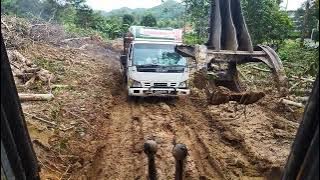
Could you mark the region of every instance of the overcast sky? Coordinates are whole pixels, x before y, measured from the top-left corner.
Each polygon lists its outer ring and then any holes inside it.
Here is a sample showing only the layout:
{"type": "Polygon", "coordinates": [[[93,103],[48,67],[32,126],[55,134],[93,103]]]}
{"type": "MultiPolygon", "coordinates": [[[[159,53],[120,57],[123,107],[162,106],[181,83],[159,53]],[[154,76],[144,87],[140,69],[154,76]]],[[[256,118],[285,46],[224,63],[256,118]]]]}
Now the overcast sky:
{"type": "MultiPolygon", "coordinates": [[[[161,0],[87,0],[87,4],[92,8],[96,10],[99,10],[110,11],[114,9],[118,9],[123,7],[136,8],[150,8],[161,4],[161,0]]],[[[305,0],[289,0],[288,6],[288,10],[294,10],[298,8],[305,0]]],[[[285,6],[286,3],[282,3],[284,4],[281,6],[285,6]]],[[[285,2],[287,1],[286,0],[282,0],[285,2]]],[[[182,0],[178,0],[180,1],[182,0]]]]}

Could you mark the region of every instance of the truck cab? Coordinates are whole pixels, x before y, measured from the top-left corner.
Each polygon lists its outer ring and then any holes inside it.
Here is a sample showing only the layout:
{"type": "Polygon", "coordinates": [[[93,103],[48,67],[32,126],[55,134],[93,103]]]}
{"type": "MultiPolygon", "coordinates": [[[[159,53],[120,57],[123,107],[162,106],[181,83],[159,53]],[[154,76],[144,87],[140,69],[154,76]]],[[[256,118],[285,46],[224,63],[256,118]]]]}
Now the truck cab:
{"type": "Polygon", "coordinates": [[[150,28],[139,26],[130,27],[129,32],[125,38],[124,43],[125,45],[123,54],[121,58],[124,69],[127,82],[128,96],[184,96],[190,94],[190,91],[188,86],[189,74],[188,64],[186,58],[183,57],[175,52],[175,46],[181,44],[182,35],[182,31],[178,29],[164,29],[150,28]]]}

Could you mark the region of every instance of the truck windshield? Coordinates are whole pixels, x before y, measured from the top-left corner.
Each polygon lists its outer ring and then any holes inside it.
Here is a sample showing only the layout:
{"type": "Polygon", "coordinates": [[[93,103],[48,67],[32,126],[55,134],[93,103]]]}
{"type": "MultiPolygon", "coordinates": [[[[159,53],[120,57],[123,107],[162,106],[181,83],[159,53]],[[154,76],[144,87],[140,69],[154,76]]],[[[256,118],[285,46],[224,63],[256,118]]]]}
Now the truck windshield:
{"type": "Polygon", "coordinates": [[[164,66],[168,67],[177,66],[182,67],[186,66],[186,59],[180,55],[176,53],[174,49],[176,45],[172,44],[135,44],[134,46],[133,59],[133,64],[137,66],[164,66]]]}

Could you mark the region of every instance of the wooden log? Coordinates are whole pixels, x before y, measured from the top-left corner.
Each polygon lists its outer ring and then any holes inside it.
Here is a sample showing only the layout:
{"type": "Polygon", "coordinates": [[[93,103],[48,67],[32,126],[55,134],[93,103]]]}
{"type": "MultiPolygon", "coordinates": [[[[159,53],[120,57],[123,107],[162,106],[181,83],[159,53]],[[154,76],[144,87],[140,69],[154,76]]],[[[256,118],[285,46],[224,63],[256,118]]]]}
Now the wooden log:
{"type": "Polygon", "coordinates": [[[296,97],[297,100],[305,103],[306,102],[308,102],[309,98],[310,97],[296,97]]]}
{"type": "Polygon", "coordinates": [[[19,99],[22,101],[49,101],[53,99],[54,99],[54,95],[52,94],[27,94],[19,93],[19,99]]]}
{"type": "Polygon", "coordinates": [[[281,100],[280,98],[280,103],[287,105],[293,106],[301,108],[305,108],[305,105],[301,103],[296,102],[282,98],[281,100]]]}
{"type": "Polygon", "coordinates": [[[288,99],[289,100],[296,102],[302,102],[304,105],[307,101],[308,103],[309,97],[301,97],[289,96],[288,99]]]}

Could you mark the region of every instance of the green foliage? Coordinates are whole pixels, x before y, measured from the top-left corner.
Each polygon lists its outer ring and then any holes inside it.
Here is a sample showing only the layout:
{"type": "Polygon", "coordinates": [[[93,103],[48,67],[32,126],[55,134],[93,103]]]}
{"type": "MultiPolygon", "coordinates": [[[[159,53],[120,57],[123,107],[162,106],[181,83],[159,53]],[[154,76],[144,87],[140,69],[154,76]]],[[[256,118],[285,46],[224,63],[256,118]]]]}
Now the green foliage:
{"type": "Polygon", "coordinates": [[[157,26],[161,28],[170,28],[168,27],[175,28],[180,28],[184,26],[184,23],[179,19],[165,19],[163,20],[159,20],[157,26]]]}
{"type": "Polygon", "coordinates": [[[211,0],[186,0],[182,1],[186,4],[186,15],[188,20],[192,25],[197,36],[197,39],[207,38],[208,34],[207,29],[208,26],[209,28],[209,16],[211,0]]]}
{"type": "Polygon", "coordinates": [[[43,19],[49,21],[54,21],[59,23],[63,25],[67,31],[73,35],[89,36],[90,35],[99,35],[105,38],[113,39],[121,36],[128,28],[132,21],[131,17],[127,17],[126,21],[127,25],[123,23],[123,19],[119,18],[108,18],[104,16],[99,12],[95,12],[85,4],[86,0],[66,0],[64,1],[56,0],[1,0],[1,9],[5,14],[9,14],[16,15],[20,17],[29,18],[38,18],[43,19]]]}
{"type": "Polygon", "coordinates": [[[39,16],[39,9],[41,9],[41,2],[37,0],[1,0],[1,12],[4,13],[9,14],[22,15],[22,14],[26,17],[39,16]]]}
{"type": "Polygon", "coordinates": [[[135,23],[135,19],[133,15],[128,14],[124,14],[126,15],[123,15],[122,20],[122,31],[124,32],[128,31],[129,27],[135,23]]]}
{"type": "Polygon", "coordinates": [[[81,7],[83,8],[77,9],[75,19],[75,24],[79,27],[86,28],[84,29],[93,28],[95,25],[93,10],[86,6],[81,7]]]}
{"type": "Polygon", "coordinates": [[[298,41],[288,40],[289,41],[285,41],[284,45],[278,50],[278,53],[286,68],[286,73],[289,75],[293,74],[296,75],[306,76],[310,75],[315,77],[316,76],[318,72],[319,62],[319,48],[317,48],[305,47],[301,48],[298,41]]]}
{"type": "Polygon", "coordinates": [[[258,0],[260,1],[252,0],[242,0],[242,4],[244,13],[249,30],[250,33],[253,40],[254,44],[269,43],[281,44],[289,35],[293,27],[291,21],[286,13],[281,11],[278,2],[271,0],[258,0]]]}
{"type": "MultiPolygon", "coordinates": [[[[306,18],[305,31],[305,35],[303,36],[310,38],[311,36],[312,30],[317,27],[317,25],[319,18],[319,0],[315,1],[312,1],[311,4],[309,12],[306,18]]],[[[298,9],[295,13],[295,22],[296,30],[302,32],[304,23],[304,19],[306,14],[306,4],[302,4],[304,5],[298,9]]]]}
{"type": "Polygon", "coordinates": [[[199,36],[195,33],[185,33],[183,37],[183,43],[188,45],[199,44],[204,44],[205,40],[202,38],[203,39],[199,38],[199,36]]]}
{"type": "Polygon", "coordinates": [[[10,14],[14,12],[16,8],[17,0],[1,0],[1,13],[3,13],[10,14]]]}
{"type": "Polygon", "coordinates": [[[65,71],[64,65],[62,61],[51,61],[47,59],[39,58],[38,59],[34,59],[35,64],[40,67],[45,69],[55,74],[62,75],[66,72],[65,71]]]}
{"type": "Polygon", "coordinates": [[[72,36],[86,36],[99,35],[105,38],[107,38],[107,36],[105,34],[95,30],[91,29],[92,28],[86,29],[77,27],[75,24],[64,24],[64,29],[72,36]]]}
{"type": "MultiPolygon", "coordinates": [[[[291,35],[292,29],[293,28],[292,23],[287,14],[287,13],[281,11],[279,5],[282,1],[266,0],[241,0],[242,5],[244,13],[249,30],[254,43],[255,44],[267,43],[280,44],[291,35]]],[[[186,0],[182,1],[186,4],[187,10],[187,16],[188,20],[193,26],[194,30],[198,36],[198,39],[207,38],[208,34],[207,29],[209,25],[210,0],[186,0]]]]}
{"type": "Polygon", "coordinates": [[[124,14],[126,15],[123,15],[122,21],[123,19],[123,24],[132,25],[135,21],[135,20],[134,16],[129,14],[124,14]]]}
{"type": "Polygon", "coordinates": [[[156,27],[157,25],[157,21],[155,17],[151,14],[146,14],[144,17],[143,15],[140,25],[148,27],[156,27]]]}

